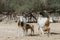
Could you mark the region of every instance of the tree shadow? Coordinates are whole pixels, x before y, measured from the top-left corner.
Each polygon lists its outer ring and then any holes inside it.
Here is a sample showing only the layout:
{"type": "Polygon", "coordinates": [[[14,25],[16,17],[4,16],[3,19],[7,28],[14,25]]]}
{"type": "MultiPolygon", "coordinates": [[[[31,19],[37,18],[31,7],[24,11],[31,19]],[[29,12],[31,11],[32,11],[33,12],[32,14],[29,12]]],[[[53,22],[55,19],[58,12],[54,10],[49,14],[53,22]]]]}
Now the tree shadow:
{"type": "MultiPolygon", "coordinates": [[[[51,32],[50,35],[60,35],[60,33],[55,32],[51,32]]],[[[25,35],[28,36],[40,36],[40,34],[28,34],[30,35],[25,35]]],[[[45,34],[47,34],[46,32],[45,34]]]]}
{"type": "Polygon", "coordinates": [[[60,33],[53,32],[49,33],[55,35],[60,35],[60,33]]]}
{"type": "Polygon", "coordinates": [[[41,36],[38,34],[28,34],[30,35],[26,35],[29,36],[41,36]]]}

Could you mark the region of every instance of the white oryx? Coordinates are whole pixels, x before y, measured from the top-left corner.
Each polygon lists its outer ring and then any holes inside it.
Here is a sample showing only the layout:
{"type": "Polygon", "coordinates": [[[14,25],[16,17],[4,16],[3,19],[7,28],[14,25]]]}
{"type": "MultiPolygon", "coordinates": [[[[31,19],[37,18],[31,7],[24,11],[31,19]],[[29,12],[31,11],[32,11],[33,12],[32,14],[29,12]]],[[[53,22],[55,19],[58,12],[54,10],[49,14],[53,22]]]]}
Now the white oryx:
{"type": "Polygon", "coordinates": [[[38,17],[37,23],[38,23],[39,27],[38,30],[41,31],[42,34],[44,34],[45,31],[47,31],[48,32],[48,37],[50,32],[50,28],[49,25],[50,25],[50,19],[46,17],[41,17],[41,15],[38,17]],[[40,29],[40,30],[39,29],[40,29]]]}

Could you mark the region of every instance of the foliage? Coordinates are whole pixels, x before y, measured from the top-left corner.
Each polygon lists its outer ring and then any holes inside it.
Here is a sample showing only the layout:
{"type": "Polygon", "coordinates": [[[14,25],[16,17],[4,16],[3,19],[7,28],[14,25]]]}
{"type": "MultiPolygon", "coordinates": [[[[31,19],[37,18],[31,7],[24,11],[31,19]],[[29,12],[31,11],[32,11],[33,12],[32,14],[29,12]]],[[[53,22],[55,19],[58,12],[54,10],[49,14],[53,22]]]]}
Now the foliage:
{"type": "Polygon", "coordinates": [[[9,11],[15,10],[14,11],[18,13],[23,12],[29,12],[33,10],[37,11],[41,11],[41,10],[50,8],[55,9],[55,10],[60,9],[60,0],[0,0],[0,11],[3,11],[1,12],[6,11],[8,12],[9,11]]]}

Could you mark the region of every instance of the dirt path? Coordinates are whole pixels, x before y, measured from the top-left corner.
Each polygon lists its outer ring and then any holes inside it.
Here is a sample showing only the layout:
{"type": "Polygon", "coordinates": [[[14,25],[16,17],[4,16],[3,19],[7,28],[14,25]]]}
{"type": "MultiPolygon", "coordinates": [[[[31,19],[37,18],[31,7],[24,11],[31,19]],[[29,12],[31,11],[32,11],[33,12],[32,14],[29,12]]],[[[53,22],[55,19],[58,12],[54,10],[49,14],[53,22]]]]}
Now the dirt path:
{"type": "MultiPolygon", "coordinates": [[[[49,37],[48,38],[46,34],[44,35],[38,35],[39,31],[38,33],[37,27],[38,29],[38,24],[34,23],[33,22],[34,28],[35,32],[34,30],[35,35],[31,36],[21,36],[22,34],[22,29],[20,28],[18,28],[17,23],[13,23],[9,24],[0,23],[0,40],[60,40],[60,23],[51,23],[50,25],[51,31],[50,29],[51,33],[49,37]],[[19,31],[19,32],[18,33],[18,31],[19,31]]],[[[29,35],[30,31],[30,29],[28,33],[29,35]]]]}

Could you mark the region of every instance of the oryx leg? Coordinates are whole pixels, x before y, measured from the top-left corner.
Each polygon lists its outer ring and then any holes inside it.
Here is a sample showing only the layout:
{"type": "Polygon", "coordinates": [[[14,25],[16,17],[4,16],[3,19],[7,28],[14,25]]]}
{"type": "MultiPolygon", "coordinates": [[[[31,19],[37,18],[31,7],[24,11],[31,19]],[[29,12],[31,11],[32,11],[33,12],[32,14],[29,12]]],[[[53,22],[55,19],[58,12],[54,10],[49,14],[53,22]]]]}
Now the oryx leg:
{"type": "Polygon", "coordinates": [[[28,33],[28,29],[26,29],[26,36],[28,33]]]}
{"type": "Polygon", "coordinates": [[[50,28],[48,28],[48,38],[50,33],[50,28]]]}
{"type": "Polygon", "coordinates": [[[40,26],[40,30],[43,35],[44,35],[43,27],[42,29],[40,26]]]}
{"type": "Polygon", "coordinates": [[[34,30],[35,29],[31,28],[31,33],[35,34],[34,33],[34,30]]]}
{"type": "Polygon", "coordinates": [[[44,31],[47,31],[47,36],[49,36],[50,32],[50,28],[45,26],[44,29],[44,31]]]}

